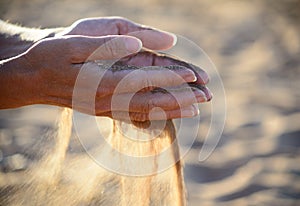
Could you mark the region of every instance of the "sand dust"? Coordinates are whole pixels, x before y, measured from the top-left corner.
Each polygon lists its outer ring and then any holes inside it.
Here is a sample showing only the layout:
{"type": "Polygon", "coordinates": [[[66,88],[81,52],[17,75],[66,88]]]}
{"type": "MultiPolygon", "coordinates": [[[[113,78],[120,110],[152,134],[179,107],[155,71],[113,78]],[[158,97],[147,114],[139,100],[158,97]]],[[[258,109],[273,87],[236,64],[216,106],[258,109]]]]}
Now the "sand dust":
{"type": "MultiPolygon", "coordinates": [[[[189,153],[185,157],[185,175],[189,205],[300,205],[300,134],[300,83],[300,2],[296,0],[283,2],[279,1],[197,1],[189,0],[183,1],[135,1],[131,0],[121,1],[101,1],[89,0],[77,2],[67,0],[59,1],[39,0],[41,1],[1,0],[0,5],[0,18],[28,26],[39,27],[66,26],[80,18],[96,16],[109,16],[114,15],[123,16],[140,23],[156,27],[188,37],[204,49],[216,65],[224,83],[227,101],[227,117],[224,131],[216,150],[206,161],[199,163],[198,158],[210,120],[207,106],[201,106],[202,121],[198,137],[189,153]]],[[[0,157],[1,163],[0,186],[20,183],[25,178],[21,173],[43,154],[43,147],[36,151],[34,146],[43,142],[43,134],[52,128],[58,112],[57,107],[36,105],[13,110],[0,111],[0,157]]],[[[73,130],[68,155],[75,155],[84,152],[73,130]]],[[[93,138],[98,132],[89,128],[86,120],[85,132],[89,134],[86,141],[92,148],[93,138]]],[[[1,198],[9,194],[6,190],[1,193],[1,198]]],[[[216,95],[214,101],[218,101],[216,95]]]]}

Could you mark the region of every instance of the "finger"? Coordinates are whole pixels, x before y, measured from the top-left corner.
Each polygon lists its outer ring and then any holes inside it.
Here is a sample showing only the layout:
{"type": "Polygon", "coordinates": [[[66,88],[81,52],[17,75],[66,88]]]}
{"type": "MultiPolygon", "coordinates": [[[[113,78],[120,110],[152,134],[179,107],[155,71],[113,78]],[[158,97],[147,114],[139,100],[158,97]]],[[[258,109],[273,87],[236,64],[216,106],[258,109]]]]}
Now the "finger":
{"type": "Polygon", "coordinates": [[[195,74],[191,70],[181,67],[177,69],[172,71],[167,68],[157,67],[144,67],[139,69],[122,69],[114,71],[110,70],[107,70],[103,77],[98,89],[97,96],[100,97],[114,93],[134,93],[144,88],[155,87],[168,87],[177,86],[187,82],[194,82],[196,79],[195,74]]]}
{"type": "Polygon", "coordinates": [[[128,112],[117,111],[112,113],[113,112],[108,112],[99,114],[99,116],[106,116],[119,120],[131,121],[144,122],[150,120],[163,120],[181,118],[189,118],[197,116],[199,114],[199,110],[197,106],[193,105],[180,109],[168,111],[156,110],[149,114],[147,113],[140,113],[132,112],[128,113],[128,112]]]}
{"type": "Polygon", "coordinates": [[[197,84],[207,84],[209,81],[209,77],[207,73],[203,70],[197,66],[194,65],[183,61],[175,57],[170,56],[168,55],[155,52],[151,51],[144,50],[142,51],[129,57],[130,58],[125,58],[119,61],[127,64],[137,66],[147,66],[151,65],[156,66],[162,66],[177,65],[185,67],[191,69],[195,73],[197,80],[194,82],[197,84]]]}
{"type": "Polygon", "coordinates": [[[177,40],[177,39],[176,35],[166,32],[165,32],[150,28],[145,28],[141,27],[140,30],[141,31],[134,31],[127,34],[128,35],[133,36],[141,40],[143,44],[144,47],[153,50],[166,50],[172,47],[176,44],[177,40]]]}
{"type": "Polygon", "coordinates": [[[142,48],[142,44],[140,40],[134,37],[126,36],[111,36],[99,37],[77,36],[66,36],[67,41],[68,45],[68,50],[70,54],[71,63],[81,63],[87,61],[95,60],[99,60],[118,59],[129,55],[138,52],[142,48]]]}
{"type": "Polygon", "coordinates": [[[131,99],[129,111],[132,112],[139,112],[148,113],[155,108],[160,108],[163,110],[169,111],[178,109],[186,107],[191,105],[195,103],[205,102],[206,98],[205,93],[198,89],[193,91],[189,88],[185,88],[180,91],[173,90],[175,91],[168,90],[167,93],[165,91],[157,92],[138,93],[131,99]]]}
{"type": "Polygon", "coordinates": [[[112,96],[114,97],[108,96],[97,100],[96,105],[96,109],[100,110],[104,112],[113,111],[125,111],[145,113],[149,113],[152,109],[157,107],[166,110],[173,110],[177,109],[191,105],[195,103],[205,102],[206,98],[205,93],[200,90],[196,89],[191,91],[191,88],[185,88],[180,91],[175,91],[177,90],[172,91],[168,90],[168,92],[155,92],[151,91],[147,92],[139,92],[135,94],[119,94],[112,96]]]}
{"type": "Polygon", "coordinates": [[[199,115],[199,111],[198,107],[194,105],[190,105],[190,106],[175,110],[169,111],[164,111],[160,110],[156,111],[155,110],[149,114],[149,120],[163,120],[168,119],[185,118],[190,118],[199,115]]]}
{"type": "Polygon", "coordinates": [[[152,50],[162,50],[167,49],[175,45],[177,40],[177,38],[174,34],[160,30],[143,25],[135,23],[127,19],[123,18],[115,18],[114,22],[116,26],[118,29],[118,33],[122,35],[128,35],[133,36],[139,38],[142,42],[144,47],[145,47],[152,50]]]}
{"type": "Polygon", "coordinates": [[[205,85],[201,85],[193,83],[189,83],[189,87],[190,86],[195,89],[196,89],[196,88],[200,90],[204,93],[207,100],[208,101],[209,101],[213,98],[213,94],[212,93],[205,85]]]}
{"type": "Polygon", "coordinates": [[[88,18],[79,20],[75,22],[73,27],[71,27],[71,31],[67,31],[67,35],[80,35],[93,36],[116,35],[128,35],[136,37],[140,39],[146,48],[156,50],[160,50],[167,49],[175,45],[177,39],[175,35],[168,32],[163,31],[146,26],[135,23],[129,20],[122,17],[104,17],[100,18],[88,18]]]}

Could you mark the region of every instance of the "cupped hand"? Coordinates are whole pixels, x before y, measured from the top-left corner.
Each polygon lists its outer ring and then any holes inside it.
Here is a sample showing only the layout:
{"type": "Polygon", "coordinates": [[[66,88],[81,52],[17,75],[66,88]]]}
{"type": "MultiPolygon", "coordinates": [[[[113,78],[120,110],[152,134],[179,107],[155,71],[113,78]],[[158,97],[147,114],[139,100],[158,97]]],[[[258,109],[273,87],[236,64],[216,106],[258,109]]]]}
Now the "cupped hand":
{"type": "MultiPolygon", "coordinates": [[[[30,81],[23,81],[30,94],[30,98],[25,104],[41,103],[69,107],[88,114],[112,117],[118,119],[127,119],[129,114],[130,118],[136,121],[144,121],[150,119],[149,115],[151,111],[151,119],[158,120],[185,117],[192,117],[198,114],[198,109],[193,104],[210,100],[212,94],[206,89],[193,88],[191,92],[186,83],[197,85],[205,85],[208,81],[208,76],[204,71],[192,65],[176,59],[150,51],[140,51],[142,46],[154,50],[160,50],[172,47],[176,39],[172,34],[136,24],[123,18],[98,18],[94,19],[86,19],[78,21],[54,38],[48,38],[38,42],[16,59],[24,66],[22,73],[30,77],[30,81]],[[83,96],[74,108],[73,102],[73,92],[75,83],[82,66],[89,69],[85,81],[98,75],[102,77],[101,83],[94,94],[95,104],[91,107],[90,101],[83,96]],[[95,60],[119,60],[120,64],[140,66],[156,66],[179,65],[180,69],[172,71],[175,75],[171,75],[169,70],[156,70],[142,69],[135,72],[134,78],[126,78],[132,71],[128,70],[120,71],[103,70],[96,65],[95,60]],[[156,87],[170,88],[172,95],[168,92],[153,92],[148,90],[137,92],[137,89],[148,87],[152,85],[156,87]],[[114,91],[121,81],[124,86],[118,92],[114,91]],[[132,96],[129,107],[122,105],[132,96]],[[112,98],[119,99],[118,103],[112,107],[112,98]],[[155,108],[160,107],[164,112],[155,108]]],[[[80,93],[85,94],[91,93],[90,87],[87,83],[79,88],[80,93]]]]}
{"type": "MultiPolygon", "coordinates": [[[[118,65],[130,65],[139,67],[142,74],[145,74],[146,79],[142,78],[138,79],[127,78],[128,81],[123,84],[121,90],[131,89],[133,91],[139,88],[147,88],[151,85],[164,88],[164,90],[158,90],[157,92],[147,89],[134,95],[129,93],[130,94],[118,94],[119,88],[118,91],[114,90],[113,93],[109,93],[105,98],[108,103],[107,105],[101,105],[101,101],[97,101],[99,108],[103,108],[102,112],[108,110],[100,115],[108,116],[119,119],[126,119],[130,117],[131,120],[140,121],[144,121],[149,119],[153,120],[168,119],[187,117],[192,117],[198,115],[199,111],[195,104],[212,100],[212,94],[209,89],[204,85],[208,83],[209,78],[205,71],[194,65],[175,58],[168,55],[147,50],[143,50],[138,53],[122,59],[117,62],[118,65]],[[150,66],[163,66],[167,69],[159,71],[147,70],[150,66]],[[109,110],[112,106],[111,101],[112,94],[114,97],[113,112],[109,110]],[[185,77],[182,72],[192,72],[193,75],[185,77]],[[130,101],[130,106],[128,107],[122,103],[130,101]],[[176,70],[170,68],[176,66],[176,70]],[[181,74],[179,78],[175,75],[181,74]],[[148,115],[151,111],[151,117],[148,115]],[[155,79],[150,78],[155,76],[155,79]],[[160,108],[159,111],[155,109],[160,108]],[[128,109],[130,113],[128,114],[128,109]]],[[[109,83],[104,80],[99,88],[100,91],[104,89],[109,85],[119,85],[121,78],[116,78],[109,83]]],[[[122,71],[122,79],[124,74],[128,75],[131,71],[122,71]]],[[[135,75],[139,72],[135,71],[135,75]]]]}

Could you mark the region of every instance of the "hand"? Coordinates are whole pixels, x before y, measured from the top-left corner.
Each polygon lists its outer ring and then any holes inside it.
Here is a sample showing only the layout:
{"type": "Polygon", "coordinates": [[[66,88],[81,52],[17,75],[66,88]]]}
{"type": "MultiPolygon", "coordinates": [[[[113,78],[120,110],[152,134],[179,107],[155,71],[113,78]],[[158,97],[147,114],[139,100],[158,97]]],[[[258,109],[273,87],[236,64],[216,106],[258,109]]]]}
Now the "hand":
{"type": "Polygon", "coordinates": [[[146,26],[137,24],[131,21],[121,17],[102,17],[100,18],[91,18],[81,19],[77,21],[56,36],[69,35],[99,36],[118,35],[127,35],[135,37],[141,40],[144,47],[153,50],[162,50],[167,49],[173,46],[176,42],[176,36],[173,34],[146,26]]]}
{"type": "MultiPolygon", "coordinates": [[[[90,66],[90,77],[105,71],[95,67],[94,60],[117,59],[133,54],[130,58],[122,58],[123,62],[134,65],[167,65],[174,64],[185,66],[180,70],[174,72],[183,78],[167,77],[168,71],[150,71],[141,72],[135,76],[135,83],[141,88],[150,82],[162,87],[179,87],[183,84],[182,80],[196,84],[205,84],[208,80],[206,73],[200,70],[196,73],[181,61],[170,58],[166,58],[153,53],[137,52],[144,46],[150,49],[166,49],[172,46],[175,40],[174,36],[168,33],[142,26],[121,18],[100,18],[96,19],[87,19],[76,22],[54,38],[48,38],[36,43],[24,53],[4,63],[11,69],[3,69],[8,81],[7,87],[11,98],[6,98],[6,101],[1,101],[1,108],[10,108],[39,103],[61,106],[72,107],[72,98],[75,81],[82,65],[87,62],[90,66]]],[[[170,94],[145,92],[138,92],[132,100],[130,108],[124,108],[120,104],[113,118],[123,118],[128,109],[133,119],[137,121],[143,121],[149,119],[148,114],[153,107],[160,107],[166,110],[166,116],[159,112],[152,115],[156,119],[191,117],[197,115],[197,110],[192,104],[210,99],[209,94],[205,94],[199,90],[195,90],[194,95],[181,89],[177,92],[182,105],[178,104],[170,94]],[[185,112],[180,113],[179,105],[185,112]]],[[[104,83],[96,90],[96,101],[95,110],[97,116],[112,116],[110,104],[114,89],[119,81],[128,74],[128,71],[116,73],[107,71],[104,75],[104,83]]],[[[93,109],[82,98],[82,103],[77,110],[90,114],[93,109]]],[[[121,99],[135,90],[129,87],[126,93],[118,94],[121,99]]],[[[90,93],[89,87],[84,87],[80,90],[90,93]]],[[[133,85],[131,81],[127,85],[133,85]]]]}
{"type": "MultiPolygon", "coordinates": [[[[170,119],[185,117],[190,117],[198,115],[199,111],[192,103],[197,103],[209,101],[212,99],[212,94],[205,85],[208,83],[209,79],[207,75],[203,70],[196,66],[163,54],[156,53],[152,51],[142,51],[138,53],[122,59],[115,64],[122,65],[131,65],[141,67],[141,68],[151,66],[163,66],[178,65],[183,69],[176,72],[182,72],[187,69],[187,71],[192,71],[196,78],[192,82],[187,78],[183,81],[177,78],[171,79],[172,73],[168,72],[157,74],[157,79],[151,81],[149,78],[145,81],[141,78],[126,82],[123,84],[126,88],[121,88],[122,91],[129,89],[136,92],[136,89],[147,87],[145,84],[146,81],[148,85],[159,85],[162,87],[167,87],[167,90],[173,94],[162,92],[154,92],[146,89],[145,91],[136,93],[132,99],[133,94],[120,94],[115,90],[107,93],[108,97],[104,98],[108,104],[101,105],[101,101],[95,101],[100,103],[98,108],[102,108],[102,115],[112,117],[118,119],[127,119],[129,116],[131,120],[140,121],[144,121],[149,119],[149,112],[151,112],[151,120],[170,119]],[[111,110],[111,95],[115,95],[114,98],[115,101],[113,114],[111,110]],[[129,114],[128,113],[128,109],[124,103],[130,101],[129,114]],[[155,110],[157,107],[164,110],[163,112],[155,110]],[[189,86],[184,83],[189,82],[189,86]],[[129,84],[129,88],[125,86],[129,84]],[[175,79],[179,81],[174,82],[175,79]]],[[[106,86],[118,85],[120,81],[120,77],[116,79],[111,79],[111,82],[103,81],[101,88],[109,92],[109,90],[106,86]]],[[[150,71],[145,75],[151,77],[150,71]]],[[[123,73],[123,75],[130,73],[128,71],[123,73]]]]}

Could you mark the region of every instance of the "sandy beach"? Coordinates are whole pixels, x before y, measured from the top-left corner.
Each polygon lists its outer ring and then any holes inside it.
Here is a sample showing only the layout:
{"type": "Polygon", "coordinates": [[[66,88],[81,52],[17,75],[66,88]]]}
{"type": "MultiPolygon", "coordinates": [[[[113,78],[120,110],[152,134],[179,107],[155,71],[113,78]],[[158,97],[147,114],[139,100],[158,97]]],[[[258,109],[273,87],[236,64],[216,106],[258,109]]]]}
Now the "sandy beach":
{"type": "MultiPolygon", "coordinates": [[[[220,0],[216,1],[170,0],[165,1],[149,0],[142,1],[124,0],[98,1],[94,0],[76,1],[64,0],[60,1],[40,0],[0,0],[0,19],[30,27],[57,27],[68,26],[80,18],[103,16],[123,16],[136,22],[169,31],[185,37],[201,47],[210,58],[217,70],[200,59],[201,55],[194,53],[185,46],[185,41],[180,37],[176,51],[209,72],[211,79],[209,86],[214,94],[213,103],[200,104],[200,124],[196,139],[188,153],[184,157],[185,166],[184,170],[189,206],[231,205],[244,205],[295,206],[300,205],[300,86],[300,0],[278,1],[246,1],[220,0]],[[204,161],[199,161],[199,152],[203,149],[208,132],[219,132],[209,130],[211,123],[211,116],[221,119],[226,111],[226,118],[223,132],[213,153],[204,161]],[[224,85],[225,94],[223,97],[219,77],[224,85]]],[[[32,145],[43,141],[42,136],[53,127],[60,108],[43,105],[34,105],[17,109],[0,111],[0,187],[21,181],[23,177],[18,175],[37,159],[39,154],[32,145]]],[[[69,148],[70,155],[84,151],[76,137],[76,131],[74,130],[69,148]]],[[[91,142],[96,132],[85,127],[91,142]]],[[[3,190],[1,199],[9,195],[9,190],[3,190]]],[[[184,135],[190,136],[188,128],[184,135]]],[[[195,124],[191,118],[191,127],[195,124]]]]}

